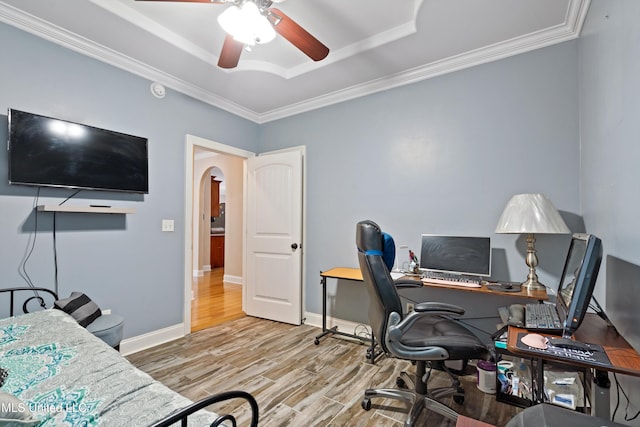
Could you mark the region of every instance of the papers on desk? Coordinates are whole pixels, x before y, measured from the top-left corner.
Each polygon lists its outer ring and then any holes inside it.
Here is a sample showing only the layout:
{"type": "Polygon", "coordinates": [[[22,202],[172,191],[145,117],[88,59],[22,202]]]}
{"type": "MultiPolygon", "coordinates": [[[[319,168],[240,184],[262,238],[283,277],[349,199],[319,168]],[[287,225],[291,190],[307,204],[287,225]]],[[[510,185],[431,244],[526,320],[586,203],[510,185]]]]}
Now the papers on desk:
{"type": "Polygon", "coordinates": [[[406,275],[406,273],[398,272],[390,272],[391,277],[394,281],[406,275]]]}

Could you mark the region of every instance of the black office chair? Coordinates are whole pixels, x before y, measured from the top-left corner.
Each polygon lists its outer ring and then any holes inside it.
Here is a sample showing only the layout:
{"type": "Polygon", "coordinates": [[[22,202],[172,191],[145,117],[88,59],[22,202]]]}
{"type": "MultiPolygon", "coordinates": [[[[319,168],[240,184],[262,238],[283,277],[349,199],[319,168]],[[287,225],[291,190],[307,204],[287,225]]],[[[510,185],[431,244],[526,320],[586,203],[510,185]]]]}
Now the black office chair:
{"type": "Polygon", "coordinates": [[[456,421],[458,414],[454,410],[436,400],[444,397],[453,396],[455,402],[462,403],[464,399],[464,392],[457,377],[444,364],[445,360],[485,359],[489,357],[489,352],[483,343],[471,332],[453,319],[464,314],[464,309],[450,304],[435,302],[427,302],[416,304],[412,313],[403,316],[402,305],[395,286],[383,257],[383,242],[382,233],[378,225],[371,221],[362,221],[357,224],[356,239],[360,267],[369,296],[369,320],[373,334],[385,353],[397,358],[416,362],[415,382],[408,378],[397,378],[396,383],[400,385],[413,383],[413,390],[401,389],[369,389],[365,391],[362,406],[365,410],[371,409],[371,398],[380,397],[400,400],[406,403],[408,408],[408,415],[404,427],[412,427],[423,408],[427,408],[456,421]],[[431,368],[435,365],[449,374],[452,380],[452,387],[427,390],[427,363],[431,368]]]}

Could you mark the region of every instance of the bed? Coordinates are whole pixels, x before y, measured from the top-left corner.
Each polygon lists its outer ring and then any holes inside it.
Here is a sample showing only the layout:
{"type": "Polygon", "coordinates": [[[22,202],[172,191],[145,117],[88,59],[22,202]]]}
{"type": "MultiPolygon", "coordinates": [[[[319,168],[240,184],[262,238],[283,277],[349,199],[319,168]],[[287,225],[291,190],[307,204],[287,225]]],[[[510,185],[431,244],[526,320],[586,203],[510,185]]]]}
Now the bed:
{"type": "MultiPolygon", "coordinates": [[[[251,407],[253,427],[258,423],[258,406],[250,394],[240,391],[222,393],[194,403],[160,383],[131,364],[115,350],[80,326],[71,316],[57,309],[42,309],[34,312],[0,319],[0,366],[6,373],[1,389],[3,397],[18,399],[13,407],[30,422],[18,425],[57,426],[169,426],[178,421],[184,426],[197,426],[236,425],[232,415],[220,415],[201,409],[215,402],[233,398],[245,399],[251,407]]],[[[1,292],[11,292],[11,304],[14,304],[13,291],[25,288],[12,288],[1,292]]],[[[3,413],[8,407],[3,400],[2,405],[3,413]]]]}

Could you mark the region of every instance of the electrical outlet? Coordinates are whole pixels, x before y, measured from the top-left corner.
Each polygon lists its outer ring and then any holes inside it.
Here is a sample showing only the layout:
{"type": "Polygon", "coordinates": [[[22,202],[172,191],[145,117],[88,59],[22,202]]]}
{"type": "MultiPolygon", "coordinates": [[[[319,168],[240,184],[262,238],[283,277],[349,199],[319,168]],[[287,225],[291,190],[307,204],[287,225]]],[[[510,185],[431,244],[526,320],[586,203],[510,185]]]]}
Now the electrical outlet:
{"type": "Polygon", "coordinates": [[[414,311],[414,304],[412,303],[407,303],[406,306],[406,313],[408,314],[414,311]]]}

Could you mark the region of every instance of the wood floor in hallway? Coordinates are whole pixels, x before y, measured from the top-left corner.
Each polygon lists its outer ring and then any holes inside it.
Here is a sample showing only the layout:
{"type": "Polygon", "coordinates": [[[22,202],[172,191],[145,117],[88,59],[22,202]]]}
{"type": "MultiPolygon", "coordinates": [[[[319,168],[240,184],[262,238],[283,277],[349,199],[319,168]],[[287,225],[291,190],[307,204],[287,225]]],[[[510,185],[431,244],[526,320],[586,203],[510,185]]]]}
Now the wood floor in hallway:
{"type": "Polygon", "coordinates": [[[202,276],[194,278],[194,299],[192,300],[191,327],[191,332],[199,331],[228,321],[242,318],[246,315],[242,310],[242,285],[223,282],[224,272],[224,268],[219,268],[206,272],[202,276]]]}

